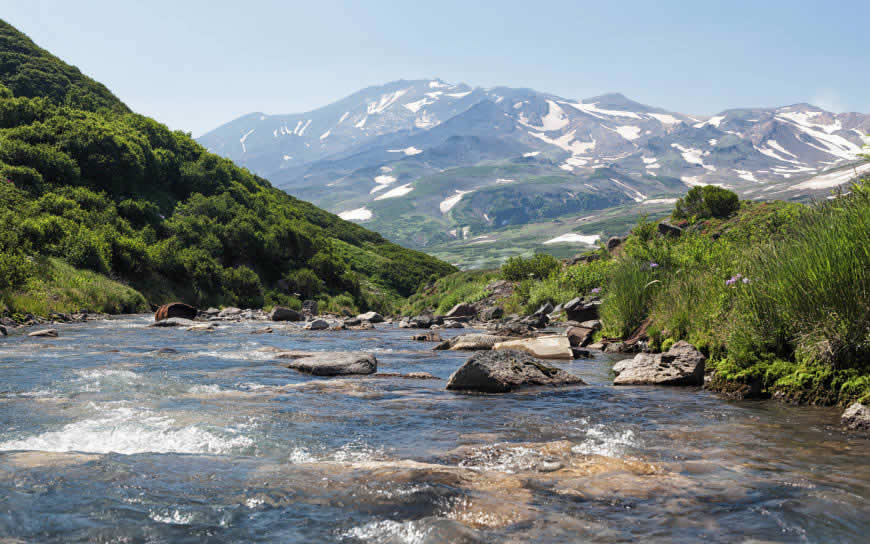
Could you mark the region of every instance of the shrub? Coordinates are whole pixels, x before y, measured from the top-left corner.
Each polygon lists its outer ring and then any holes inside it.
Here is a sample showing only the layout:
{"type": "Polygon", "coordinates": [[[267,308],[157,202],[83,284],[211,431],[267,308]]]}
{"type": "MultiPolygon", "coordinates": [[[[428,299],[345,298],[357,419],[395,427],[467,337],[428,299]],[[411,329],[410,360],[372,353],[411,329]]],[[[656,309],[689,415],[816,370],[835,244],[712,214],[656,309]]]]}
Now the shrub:
{"type": "Polygon", "coordinates": [[[289,291],[297,294],[304,299],[312,299],[325,290],[325,285],[315,272],[307,268],[303,268],[287,275],[285,279],[287,280],[289,291]]]}
{"type": "Polygon", "coordinates": [[[11,251],[0,251],[0,292],[15,289],[23,285],[34,272],[32,263],[26,256],[19,252],[11,251]]]}
{"type": "Polygon", "coordinates": [[[511,281],[520,281],[530,279],[544,279],[561,269],[561,263],[554,257],[547,254],[539,254],[527,259],[518,256],[509,258],[503,266],[501,270],[504,278],[511,281]]]}
{"type": "Polygon", "coordinates": [[[264,302],[263,291],[260,279],[254,271],[244,265],[236,268],[227,268],[223,270],[222,281],[225,290],[231,297],[234,304],[241,307],[248,308],[259,308],[263,306],[264,302]]]}
{"type": "Polygon", "coordinates": [[[739,199],[736,193],[713,185],[692,187],[686,196],[677,201],[673,215],[674,219],[697,219],[713,217],[718,218],[727,218],[739,209],[739,199]]]}

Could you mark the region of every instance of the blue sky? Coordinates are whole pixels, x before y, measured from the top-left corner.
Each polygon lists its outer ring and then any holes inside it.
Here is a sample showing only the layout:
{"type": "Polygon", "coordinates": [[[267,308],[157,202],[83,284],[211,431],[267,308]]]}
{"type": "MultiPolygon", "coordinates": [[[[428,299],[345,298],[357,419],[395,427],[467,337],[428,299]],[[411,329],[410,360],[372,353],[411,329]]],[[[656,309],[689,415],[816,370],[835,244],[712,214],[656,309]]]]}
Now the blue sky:
{"type": "Polygon", "coordinates": [[[364,87],[394,80],[434,77],[485,87],[499,85],[533,88],[571,98],[584,98],[618,90],[637,101],[685,113],[712,114],[730,107],[773,106],[807,101],[832,110],[870,112],[870,41],[867,37],[870,1],[709,1],[696,2],[520,1],[340,1],[194,0],[106,1],[0,0],[0,15],[38,43],[106,85],[135,110],[197,135],[248,112],[289,113],[317,108],[364,87]]]}

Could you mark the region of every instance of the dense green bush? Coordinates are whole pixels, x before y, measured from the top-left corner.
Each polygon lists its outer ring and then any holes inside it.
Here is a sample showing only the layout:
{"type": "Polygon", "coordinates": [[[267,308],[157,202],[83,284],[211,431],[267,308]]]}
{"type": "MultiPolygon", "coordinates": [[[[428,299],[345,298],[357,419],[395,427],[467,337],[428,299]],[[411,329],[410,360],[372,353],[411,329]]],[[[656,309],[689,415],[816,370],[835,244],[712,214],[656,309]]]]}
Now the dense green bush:
{"type": "Polygon", "coordinates": [[[519,256],[509,258],[501,268],[502,275],[506,280],[515,281],[520,281],[530,279],[544,279],[555,273],[561,269],[561,264],[557,258],[547,254],[538,254],[528,258],[524,258],[519,256]]]}
{"type": "Polygon", "coordinates": [[[739,199],[736,193],[713,185],[692,187],[686,196],[677,201],[673,215],[675,219],[706,218],[712,217],[719,218],[727,218],[739,209],[739,199]]]}

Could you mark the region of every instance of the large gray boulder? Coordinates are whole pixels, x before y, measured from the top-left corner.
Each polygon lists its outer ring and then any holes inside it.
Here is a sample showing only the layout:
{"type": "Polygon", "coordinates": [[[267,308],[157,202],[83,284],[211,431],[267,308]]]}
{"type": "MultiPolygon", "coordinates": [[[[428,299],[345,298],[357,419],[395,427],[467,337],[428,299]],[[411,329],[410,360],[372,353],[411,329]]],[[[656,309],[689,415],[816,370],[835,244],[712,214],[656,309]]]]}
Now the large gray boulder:
{"type": "Polygon", "coordinates": [[[649,354],[643,353],[636,355],[634,359],[621,361],[614,365],[613,370],[616,375],[613,385],[702,385],[704,377],[705,356],[692,345],[684,341],[679,341],[666,352],[661,354],[649,354]]]}
{"type": "Polygon", "coordinates": [[[244,311],[239,308],[235,307],[229,307],[222,309],[219,313],[217,317],[222,318],[232,318],[239,317],[242,313],[244,311]]]}
{"type": "Polygon", "coordinates": [[[383,316],[374,311],[370,311],[359,315],[356,317],[361,321],[367,321],[374,324],[377,323],[383,323],[385,320],[383,316]]]}
{"type": "Polygon", "coordinates": [[[273,321],[302,321],[304,318],[302,314],[292,309],[280,306],[275,306],[268,316],[273,321]]]}
{"type": "Polygon", "coordinates": [[[843,413],[841,417],[841,422],[847,427],[852,430],[857,430],[870,431],[870,406],[863,404],[859,402],[855,402],[848,407],[843,413]]]}
{"type": "Polygon", "coordinates": [[[377,369],[377,359],[373,354],[361,352],[311,352],[289,351],[277,354],[276,358],[292,360],[285,366],[302,372],[318,376],[365,375],[374,373],[377,369]]]}
{"type": "Polygon", "coordinates": [[[569,360],[573,359],[573,354],[569,340],[567,336],[555,335],[549,335],[530,338],[512,339],[495,344],[492,348],[494,350],[514,350],[526,352],[540,359],[562,359],[569,360]]]}
{"type": "Polygon", "coordinates": [[[311,315],[317,315],[319,312],[319,306],[317,301],[313,300],[304,300],[302,308],[304,314],[311,315]]]}
{"type": "Polygon", "coordinates": [[[580,378],[555,367],[550,366],[524,352],[508,350],[477,353],[451,375],[446,388],[450,390],[460,390],[493,393],[507,392],[531,386],[555,386],[577,384],[585,384],[580,378]]]}
{"type": "Polygon", "coordinates": [[[306,330],[325,330],[330,328],[329,322],[323,319],[315,319],[310,321],[305,324],[303,328],[306,330]]]}
{"type": "Polygon", "coordinates": [[[472,317],[476,315],[477,311],[474,305],[467,303],[458,303],[445,314],[445,318],[468,317],[472,317]]]}
{"type": "Polygon", "coordinates": [[[598,319],[598,313],[600,302],[596,300],[586,301],[582,297],[578,297],[564,304],[564,309],[567,319],[573,321],[581,322],[598,319]]]}

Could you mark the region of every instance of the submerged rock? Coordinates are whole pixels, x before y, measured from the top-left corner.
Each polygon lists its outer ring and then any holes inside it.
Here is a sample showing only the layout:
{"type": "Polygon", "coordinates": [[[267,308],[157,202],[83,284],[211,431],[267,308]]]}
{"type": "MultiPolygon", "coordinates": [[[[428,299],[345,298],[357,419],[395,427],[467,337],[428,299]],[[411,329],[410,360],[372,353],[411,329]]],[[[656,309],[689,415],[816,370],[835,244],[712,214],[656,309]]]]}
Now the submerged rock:
{"type": "Polygon", "coordinates": [[[550,366],[522,351],[508,350],[477,353],[450,376],[447,386],[447,390],[463,390],[493,393],[507,392],[530,386],[553,386],[577,384],[585,384],[580,378],[555,367],[550,366]]]}
{"type": "Polygon", "coordinates": [[[413,372],[404,374],[395,372],[379,372],[372,375],[373,378],[395,378],[410,379],[433,380],[440,379],[427,372],[413,372]]]}
{"type": "Polygon", "coordinates": [[[215,327],[213,323],[208,323],[206,324],[197,324],[189,327],[184,330],[191,332],[207,332],[214,331],[215,327]]]}
{"type": "Polygon", "coordinates": [[[265,327],[265,328],[253,330],[250,334],[270,334],[274,332],[272,328],[270,327],[265,327]]]}
{"type": "Polygon", "coordinates": [[[179,318],[169,318],[163,320],[157,321],[148,325],[148,327],[180,327],[178,326],[190,327],[196,324],[195,322],[189,319],[179,318]]]}
{"type": "Polygon", "coordinates": [[[269,315],[270,320],[278,322],[283,321],[302,321],[304,318],[300,312],[281,306],[275,306],[269,315]]]}
{"type": "Polygon", "coordinates": [[[54,338],[58,337],[58,331],[55,329],[46,329],[32,332],[27,335],[30,337],[50,337],[54,338]]]}
{"type": "Polygon", "coordinates": [[[614,385],[702,385],[704,377],[705,356],[692,345],[684,341],[679,341],[666,352],[661,354],[649,354],[643,353],[636,355],[634,359],[629,359],[621,361],[614,365],[613,370],[617,375],[614,381],[614,385]]]}
{"type": "Polygon", "coordinates": [[[434,350],[491,350],[495,344],[511,339],[509,337],[485,334],[463,334],[450,339],[435,347],[434,350]]]}
{"type": "Polygon", "coordinates": [[[377,369],[377,358],[372,354],[361,352],[311,352],[290,351],[277,354],[276,358],[293,360],[285,366],[306,373],[319,376],[331,376],[360,374],[365,375],[374,373],[377,369]]]}
{"type": "Polygon", "coordinates": [[[410,338],[414,341],[429,342],[441,342],[443,341],[439,333],[435,332],[428,332],[421,334],[414,335],[410,338]]]}
{"type": "Polygon", "coordinates": [[[179,302],[173,302],[159,307],[155,313],[155,321],[159,321],[171,318],[180,318],[192,320],[196,317],[198,312],[195,307],[179,302]]]}
{"type": "Polygon", "coordinates": [[[863,404],[859,402],[855,402],[848,407],[843,413],[841,417],[841,422],[847,427],[852,430],[862,430],[866,431],[870,430],[870,406],[863,404]]]}
{"type": "Polygon", "coordinates": [[[568,337],[553,335],[551,336],[542,336],[535,338],[529,338],[510,340],[498,343],[493,346],[492,350],[517,350],[526,352],[540,359],[564,359],[568,360],[573,359],[573,355],[568,337]]]}

